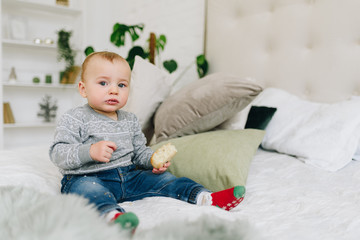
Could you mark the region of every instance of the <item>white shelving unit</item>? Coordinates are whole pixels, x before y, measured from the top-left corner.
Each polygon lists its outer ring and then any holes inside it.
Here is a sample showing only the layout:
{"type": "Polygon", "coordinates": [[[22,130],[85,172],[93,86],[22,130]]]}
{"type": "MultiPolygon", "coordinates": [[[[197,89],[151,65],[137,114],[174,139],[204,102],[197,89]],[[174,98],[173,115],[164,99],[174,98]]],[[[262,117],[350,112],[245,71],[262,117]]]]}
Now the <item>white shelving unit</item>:
{"type": "Polygon", "coordinates": [[[76,84],[58,84],[50,83],[52,84],[44,83],[9,83],[5,82],[4,84],[3,82],[3,87],[9,88],[13,87],[14,88],[21,88],[19,87],[26,88],[51,88],[68,89],[73,89],[77,87],[76,84]]]}
{"type": "Polygon", "coordinates": [[[50,123],[44,123],[34,122],[30,122],[28,123],[16,123],[4,124],[4,128],[6,129],[7,128],[46,128],[50,127],[52,128],[56,126],[56,124],[52,122],[50,123]]]}
{"type": "MultiPolygon", "coordinates": [[[[50,144],[52,140],[56,122],[46,123],[36,114],[40,111],[39,104],[45,95],[51,96],[57,103],[58,108],[57,117],[68,109],[84,103],[77,92],[76,85],[59,84],[59,74],[65,67],[64,63],[57,62],[57,50],[56,43],[58,30],[64,29],[73,31],[71,45],[76,49],[82,49],[82,40],[83,16],[81,0],[76,1],[77,6],[64,7],[55,4],[55,0],[48,5],[49,1],[13,0],[1,0],[1,22],[2,28],[1,39],[2,43],[0,48],[2,72],[1,76],[0,97],[3,102],[9,102],[16,122],[4,124],[3,111],[1,111],[0,132],[0,148],[11,148],[42,144],[50,144]],[[9,75],[12,67],[15,68],[17,79],[15,83],[8,82],[9,75]],[[52,75],[52,83],[45,83],[45,75],[52,75]],[[34,76],[40,78],[40,83],[33,83],[34,76]],[[53,44],[45,44],[45,39],[51,39],[53,44]],[[35,43],[35,39],[40,39],[42,43],[35,43]]],[[[83,54],[78,50],[77,63],[81,63],[83,54]]]]}

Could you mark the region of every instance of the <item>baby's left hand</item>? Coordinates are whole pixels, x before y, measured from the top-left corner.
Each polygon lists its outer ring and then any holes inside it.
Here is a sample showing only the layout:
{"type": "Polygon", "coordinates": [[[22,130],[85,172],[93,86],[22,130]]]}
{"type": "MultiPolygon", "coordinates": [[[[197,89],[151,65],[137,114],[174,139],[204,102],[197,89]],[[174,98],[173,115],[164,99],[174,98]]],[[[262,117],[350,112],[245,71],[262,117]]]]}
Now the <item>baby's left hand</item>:
{"type": "Polygon", "coordinates": [[[165,172],[169,166],[170,166],[171,162],[167,162],[163,165],[164,166],[158,169],[157,168],[153,168],[152,172],[155,174],[161,174],[165,172]]]}

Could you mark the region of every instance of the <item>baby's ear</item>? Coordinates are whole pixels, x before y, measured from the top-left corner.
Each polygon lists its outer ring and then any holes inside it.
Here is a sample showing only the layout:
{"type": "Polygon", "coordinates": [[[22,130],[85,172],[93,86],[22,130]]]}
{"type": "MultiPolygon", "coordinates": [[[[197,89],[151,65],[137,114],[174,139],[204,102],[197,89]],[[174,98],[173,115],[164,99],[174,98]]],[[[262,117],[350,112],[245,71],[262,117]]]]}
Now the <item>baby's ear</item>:
{"type": "Polygon", "coordinates": [[[86,93],[85,84],[83,81],[80,81],[78,85],[78,89],[81,96],[85,98],[87,97],[86,93]]]}

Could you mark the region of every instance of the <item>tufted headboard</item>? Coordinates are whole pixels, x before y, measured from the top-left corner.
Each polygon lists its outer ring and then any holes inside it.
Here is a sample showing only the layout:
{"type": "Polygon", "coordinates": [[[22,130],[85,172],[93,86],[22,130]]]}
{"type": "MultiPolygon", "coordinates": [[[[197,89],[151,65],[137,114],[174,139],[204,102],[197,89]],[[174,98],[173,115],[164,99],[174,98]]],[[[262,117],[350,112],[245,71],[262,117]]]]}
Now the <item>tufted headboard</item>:
{"type": "Polygon", "coordinates": [[[263,83],[265,87],[277,87],[311,100],[323,102],[332,102],[345,99],[352,95],[360,95],[360,0],[216,0],[207,0],[207,10],[205,54],[210,64],[210,72],[227,72],[241,76],[254,78],[263,83]]]}

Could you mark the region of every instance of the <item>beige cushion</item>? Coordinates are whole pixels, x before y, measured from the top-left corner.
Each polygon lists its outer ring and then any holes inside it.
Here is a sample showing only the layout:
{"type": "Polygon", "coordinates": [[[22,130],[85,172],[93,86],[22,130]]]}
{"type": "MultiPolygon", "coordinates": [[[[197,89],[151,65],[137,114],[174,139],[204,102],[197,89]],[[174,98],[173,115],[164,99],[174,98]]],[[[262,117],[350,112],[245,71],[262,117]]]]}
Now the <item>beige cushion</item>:
{"type": "Polygon", "coordinates": [[[172,139],[152,146],[153,151],[165,144],[170,142],[177,148],[178,152],[172,160],[168,171],[178,177],[187,177],[201,184],[211,191],[218,191],[238,185],[245,186],[248,174],[249,167],[255,153],[265,134],[264,130],[250,129],[243,130],[222,130],[203,133],[172,139]]]}
{"type": "Polygon", "coordinates": [[[160,106],[155,115],[154,121],[156,141],[158,142],[166,139],[203,132],[212,129],[231,117],[244,108],[263,90],[255,81],[219,73],[209,75],[190,84],[166,99],[160,106]]]}

